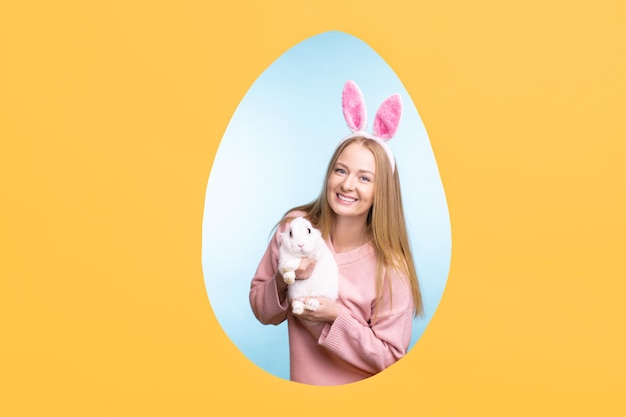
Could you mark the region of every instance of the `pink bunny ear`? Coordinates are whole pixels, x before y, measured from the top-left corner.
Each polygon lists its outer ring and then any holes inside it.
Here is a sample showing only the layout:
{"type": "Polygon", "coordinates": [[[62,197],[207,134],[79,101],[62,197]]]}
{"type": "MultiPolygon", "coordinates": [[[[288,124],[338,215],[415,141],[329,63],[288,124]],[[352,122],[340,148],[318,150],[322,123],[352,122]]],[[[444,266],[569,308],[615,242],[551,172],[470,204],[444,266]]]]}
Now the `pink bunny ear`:
{"type": "Polygon", "coordinates": [[[384,140],[389,140],[394,136],[398,127],[400,121],[402,110],[402,102],[399,94],[393,94],[386,99],[381,105],[375,117],[373,128],[373,134],[384,140]]]}
{"type": "Polygon", "coordinates": [[[342,95],[342,106],[344,117],[351,131],[354,132],[364,130],[366,123],[366,109],[363,96],[357,84],[350,80],[345,83],[342,95]]]}

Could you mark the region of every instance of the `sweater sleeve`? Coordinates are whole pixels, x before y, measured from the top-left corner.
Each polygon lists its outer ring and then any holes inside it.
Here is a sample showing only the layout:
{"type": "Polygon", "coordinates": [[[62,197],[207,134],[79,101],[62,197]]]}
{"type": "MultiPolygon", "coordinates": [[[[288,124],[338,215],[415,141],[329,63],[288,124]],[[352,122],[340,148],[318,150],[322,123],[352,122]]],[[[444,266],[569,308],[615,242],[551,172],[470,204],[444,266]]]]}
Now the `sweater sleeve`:
{"type": "Polygon", "coordinates": [[[407,353],[412,331],[414,305],[410,288],[407,280],[395,274],[390,274],[392,279],[392,295],[383,296],[382,305],[379,310],[377,320],[371,324],[365,323],[351,316],[347,309],[343,309],[338,318],[331,324],[325,326],[318,340],[319,344],[351,365],[370,373],[378,373],[397,361],[407,353]]]}
{"type": "Polygon", "coordinates": [[[287,317],[288,306],[286,301],[281,303],[277,285],[275,277],[277,273],[279,237],[280,229],[274,235],[267,248],[258,266],[250,287],[249,299],[252,310],[256,318],[263,324],[272,324],[276,325],[284,321],[287,317]]]}

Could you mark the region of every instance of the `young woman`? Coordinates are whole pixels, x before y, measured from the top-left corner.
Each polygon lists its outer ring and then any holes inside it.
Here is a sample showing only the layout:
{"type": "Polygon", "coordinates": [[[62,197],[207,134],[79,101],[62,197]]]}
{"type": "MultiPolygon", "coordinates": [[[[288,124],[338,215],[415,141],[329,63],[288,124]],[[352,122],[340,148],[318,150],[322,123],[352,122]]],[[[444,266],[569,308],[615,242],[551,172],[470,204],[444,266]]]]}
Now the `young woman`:
{"type": "MultiPolygon", "coordinates": [[[[400,118],[401,102],[396,94],[384,102],[376,116],[373,135],[365,132],[365,108],[361,93],[353,82],[349,81],[344,88],[343,99],[344,116],[353,133],[340,143],[330,160],[321,194],[311,203],[289,210],[283,218],[259,265],[251,284],[250,301],[253,312],[260,322],[275,325],[287,320],[290,346],[290,377],[293,381],[315,385],[337,385],[359,381],[382,371],[406,354],[410,342],[413,317],[422,313],[422,302],[404,219],[398,172],[390,148],[385,142],[394,135],[400,118]],[[280,235],[289,220],[296,216],[305,216],[321,231],[339,267],[339,297],[337,301],[321,298],[319,309],[293,315],[286,300],[287,286],[277,269],[280,235]]],[[[307,279],[316,265],[305,258],[296,272],[296,279],[307,279]]]]}

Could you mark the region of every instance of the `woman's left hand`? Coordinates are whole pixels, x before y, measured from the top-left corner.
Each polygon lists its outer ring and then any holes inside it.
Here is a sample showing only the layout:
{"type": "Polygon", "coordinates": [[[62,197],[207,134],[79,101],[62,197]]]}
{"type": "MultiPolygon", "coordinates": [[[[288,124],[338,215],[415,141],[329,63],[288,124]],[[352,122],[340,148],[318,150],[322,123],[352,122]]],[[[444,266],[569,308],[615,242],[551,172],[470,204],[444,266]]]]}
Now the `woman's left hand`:
{"type": "Polygon", "coordinates": [[[313,322],[326,322],[330,323],[334,322],[341,312],[341,306],[334,301],[325,297],[316,297],[320,304],[316,311],[311,311],[305,308],[302,314],[295,316],[301,319],[306,320],[313,322]]]}

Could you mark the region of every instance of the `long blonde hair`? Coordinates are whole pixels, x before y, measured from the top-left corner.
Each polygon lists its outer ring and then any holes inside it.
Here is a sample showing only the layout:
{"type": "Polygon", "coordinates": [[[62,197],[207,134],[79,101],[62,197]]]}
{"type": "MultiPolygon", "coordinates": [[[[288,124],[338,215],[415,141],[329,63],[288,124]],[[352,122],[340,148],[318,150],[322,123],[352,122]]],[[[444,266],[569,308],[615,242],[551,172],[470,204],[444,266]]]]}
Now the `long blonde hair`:
{"type": "Polygon", "coordinates": [[[351,144],[360,144],[370,150],[374,156],[376,175],[374,194],[374,201],[367,218],[367,230],[372,239],[372,244],[375,250],[378,261],[376,283],[377,305],[376,314],[383,298],[383,290],[388,290],[391,297],[391,281],[384,279],[384,269],[394,269],[408,278],[414,303],[414,316],[423,315],[423,304],[416,271],[410,246],[402,203],[398,169],[392,170],[388,157],[382,147],[373,140],[358,136],[346,140],[338,146],[330,160],[319,197],[310,203],[290,209],[285,215],[293,211],[304,211],[308,219],[321,231],[324,238],[328,238],[331,230],[334,214],[327,200],[327,190],[328,180],[342,151],[351,144]]]}

